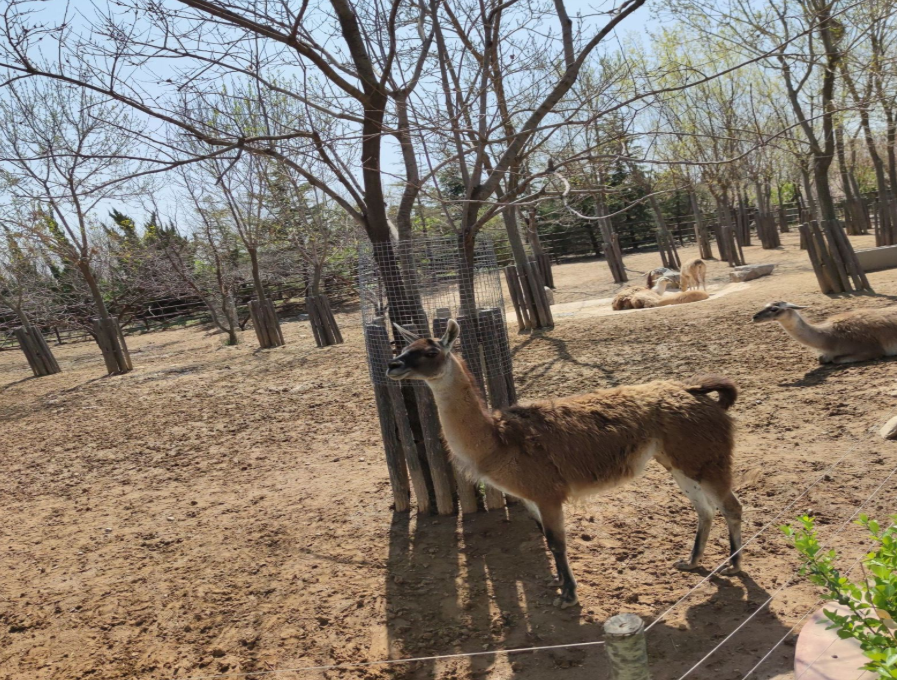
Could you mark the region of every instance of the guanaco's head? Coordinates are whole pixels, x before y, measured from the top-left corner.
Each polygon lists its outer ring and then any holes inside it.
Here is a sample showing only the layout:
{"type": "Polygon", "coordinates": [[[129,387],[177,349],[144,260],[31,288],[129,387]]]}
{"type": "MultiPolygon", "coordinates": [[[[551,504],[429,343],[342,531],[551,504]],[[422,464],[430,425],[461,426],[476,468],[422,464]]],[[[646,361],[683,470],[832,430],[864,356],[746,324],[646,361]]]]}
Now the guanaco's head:
{"type": "Polygon", "coordinates": [[[661,277],[657,282],[654,288],[655,292],[661,295],[665,292],[668,286],[671,282],[667,277],[661,277]]]}
{"type": "Polygon", "coordinates": [[[422,338],[396,324],[395,328],[410,344],[396,357],[388,364],[387,377],[395,380],[408,379],[416,379],[425,380],[439,378],[450,360],[449,356],[460,333],[460,327],[454,319],[449,319],[445,333],[440,339],[422,338]]]}
{"type": "Polygon", "coordinates": [[[762,309],[753,316],[753,322],[764,322],[777,320],[780,321],[796,313],[796,310],[805,309],[805,307],[796,305],[783,301],[769,303],[762,309]]]}

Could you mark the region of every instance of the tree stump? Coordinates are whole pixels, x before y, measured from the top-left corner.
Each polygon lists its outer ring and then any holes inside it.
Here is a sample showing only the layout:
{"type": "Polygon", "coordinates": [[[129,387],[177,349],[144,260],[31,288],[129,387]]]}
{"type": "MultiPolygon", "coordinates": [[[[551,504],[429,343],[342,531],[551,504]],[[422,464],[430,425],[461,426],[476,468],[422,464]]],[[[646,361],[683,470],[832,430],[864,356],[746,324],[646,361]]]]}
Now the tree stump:
{"type": "Polygon", "coordinates": [[[249,305],[250,314],[259,344],[262,349],[282,346],[284,341],[278,318],[273,304],[268,298],[258,299],[250,300],[249,305]]]}
{"type": "Polygon", "coordinates": [[[13,332],[30,366],[35,377],[41,377],[58,373],[61,370],[41,331],[33,326],[15,328],[13,332]]]}
{"type": "Polygon", "coordinates": [[[117,317],[112,316],[105,319],[97,317],[92,319],[92,331],[103,356],[108,375],[124,374],[133,369],[129,353],[117,317]]]}

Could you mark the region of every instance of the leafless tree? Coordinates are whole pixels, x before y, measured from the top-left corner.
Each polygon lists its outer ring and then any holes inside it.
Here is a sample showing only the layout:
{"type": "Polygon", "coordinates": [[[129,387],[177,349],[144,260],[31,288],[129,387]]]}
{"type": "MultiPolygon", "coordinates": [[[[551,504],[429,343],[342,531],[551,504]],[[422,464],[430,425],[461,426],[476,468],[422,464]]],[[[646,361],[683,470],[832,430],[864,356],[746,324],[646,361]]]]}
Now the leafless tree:
{"type": "MultiPolygon", "coordinates": [[[[123,107],[86,89],[53,80],[27,80],[7,85],[0,100],[0,156],[7,200],[12,203],[28,204],[43,218],[30,221],[31,235],[80,272],[89,289],[101,328],[112,328],[113,322],[93,266],[96,251],[91,236],[91,227],[102,204],[111,198],[126,198],[139,187],[122,185],[118,180],[132,176],[140,165],[131,158],[133,121],[123,107]]],[[[101,332],[97,339],[101,347],[111,344],[117,360],[114,365],[106,358],[110,373],[130,370],[123,337],[103,338],[101,332]]]]}

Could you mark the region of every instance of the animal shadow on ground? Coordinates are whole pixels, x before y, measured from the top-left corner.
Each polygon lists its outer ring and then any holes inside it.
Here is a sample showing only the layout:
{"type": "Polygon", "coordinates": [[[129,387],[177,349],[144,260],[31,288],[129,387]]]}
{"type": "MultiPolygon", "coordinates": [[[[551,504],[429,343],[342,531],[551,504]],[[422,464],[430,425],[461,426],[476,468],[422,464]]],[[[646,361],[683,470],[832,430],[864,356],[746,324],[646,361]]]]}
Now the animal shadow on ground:
{"type": "Polygon", "coordinates": [[[829,378],[842,372],[852,367],[862,367],[872,365],[877,363],[894,361],[894,357],[887,357],[867,361],[844,364],[830,364],[820,365],[809,371],[801,378],[796,379],[790,382],[783,382],[778,385],[781,387],[812,387],[824,384],[829,378]]]}
{"type": "MultiPolygon", "coordinates": [[[[457,517],[412,517],[396,514],[392,521],[386,583],[386,627],[378,643],[376,631],[370,658],[405,658],[601,641],[603,621],[587,615],[578,606],[563,610],[552,606],[557,591],[548,584],[555,570],[536,524],[517,502],[503,511],[457,517]]],[[[649,655],[655,680],[676,679],[715,645],[721,633],[729,633],[769,597],[749,576],[733,578],[712,578],[689,606],[688,600],[676,610],[676,624],[660,623],[648,633],[649,655]]],[[[610,671],[603,645],[417,662],[391,667],[393,677],[413,679],[502,677],[535,680],[550,677],[580,680],[609,677],[610,671]]],[[[699,680],[741,677],[725,670],[749,668],[743,655],[749,649],[757,660],[789,630],[768,612],[761,612],[745,632],[751,636],[738,640],[739,657],[727,649],[690,677],[699,680]]],[[[774,657],[766,665],[781,670],[784,663],[774,657]]],[[[657,612],[641,613],[647,622],[666,607],[659,607],[657,612]]]]}

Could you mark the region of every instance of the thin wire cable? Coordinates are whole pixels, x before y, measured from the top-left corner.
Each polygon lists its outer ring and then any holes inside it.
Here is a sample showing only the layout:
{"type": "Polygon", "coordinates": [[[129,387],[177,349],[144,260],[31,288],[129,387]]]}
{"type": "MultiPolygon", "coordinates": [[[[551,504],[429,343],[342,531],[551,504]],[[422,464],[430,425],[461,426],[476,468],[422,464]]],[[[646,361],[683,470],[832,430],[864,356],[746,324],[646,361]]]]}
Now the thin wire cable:
{"type": "Polygon", "coordinates": [[[706,576],[657,617],[645,630],[649,631],[660,622],[693,593],[707,582],[735,556],[739,554],[749,545],[753,542],[822,480],[844,460],[851,454],[857,450],[863,442],[858,442],[852,447],[808,486],[765,525],[746,541],[742,543],[742,546],[719,564],[706,576]]]}
{"type": "MultiPolygon", "coordinates": [[[[699,667],[752,620],[758,614],[768,606],[776,596],[788,587],[796,580],[799,574],[795,573],[764,602],[728,635],[677,680],[683,680],[699,667]]],[[[897,465],[891,472],[853,513],[843,522],[838,530],[829,540],[829,544],[843,532],[849,524],[884,486],[897,472],[897,465]]]]}
{"type": "Polygon", "coordinates": [[[604,645],[604,640],[578,643],[573,643],[543,646],[474,652],[466,652],[441,655],[345,664],[311,666],[283,669],[274,669],[262,671],[250,671],[198,676],[188,676],[183,680],[213,680],[221,678],[253,677],[285,673],[337,670],[349,670],[381,665],[392,665],[449,659],[530,652],[604,645]]]}
{"type": "MultiPolygon", "coordinates": [[[[742,678],[742,680],[749,678],[788,637],[795,632],[802,622],[808,618],[824,600],[818,599],[778,642],[775,643],[769,650],[742,678]]],[[[844,572],[845,576],[849,575],[853,570],[857,566],[861,563],[870,548],[874,546],[875,541],[871,541],[865,552],[844,572]]],[[[801,673],[795,680],[799,680],[834,643],[837,640],[833,640],[801,673]]]]}

